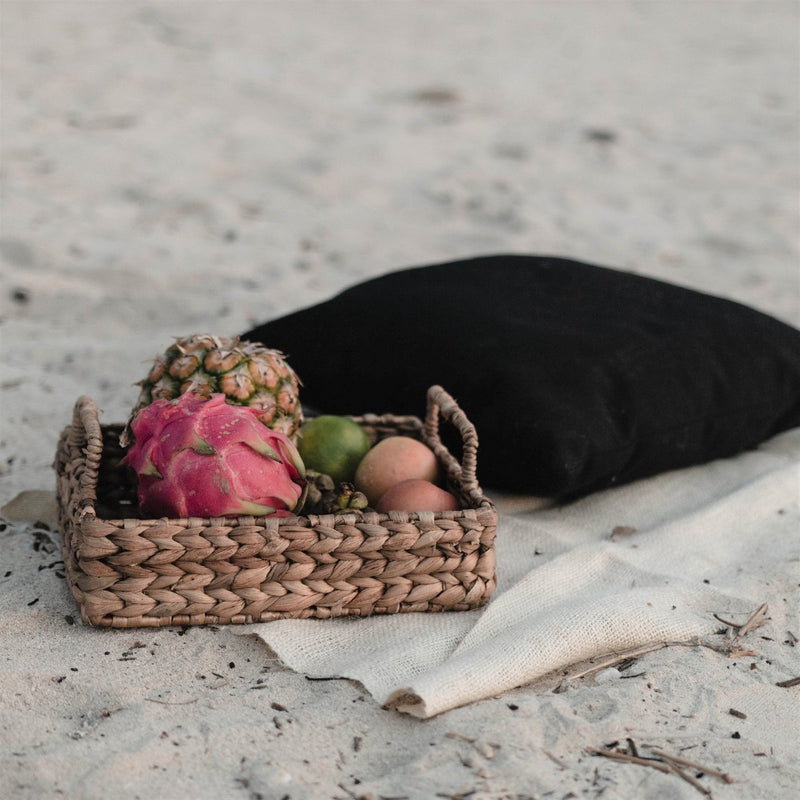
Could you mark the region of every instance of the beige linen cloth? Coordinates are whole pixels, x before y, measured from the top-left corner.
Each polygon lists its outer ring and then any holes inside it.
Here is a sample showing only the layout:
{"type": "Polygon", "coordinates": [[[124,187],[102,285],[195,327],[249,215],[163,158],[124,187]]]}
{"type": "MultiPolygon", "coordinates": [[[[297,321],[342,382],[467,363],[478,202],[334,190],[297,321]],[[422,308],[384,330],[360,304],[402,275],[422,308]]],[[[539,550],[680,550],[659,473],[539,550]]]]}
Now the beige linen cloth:
{"type": "Polygon", "coordinates": [[[743,623],[760,604],[767,601],[776,631],[798,627],[797,606],[787,608],[783,598],[796,598],[800,574],[800,428],[768,441],[758,450],[595,494],[568,505],[543,507],[532,498],[496,498],[500,513],[497,540],[498,589],[487,607],[468,612],[398,614],[361,619],[283,620],[250,626],[241,632],[256,633],[288,667],[311,677],[343,677],[360,681],[378,702],[424,718],[509,690],[586,659],[659,642],[687,642],[712,635],[720,626],[714,614],[743,623]]]}

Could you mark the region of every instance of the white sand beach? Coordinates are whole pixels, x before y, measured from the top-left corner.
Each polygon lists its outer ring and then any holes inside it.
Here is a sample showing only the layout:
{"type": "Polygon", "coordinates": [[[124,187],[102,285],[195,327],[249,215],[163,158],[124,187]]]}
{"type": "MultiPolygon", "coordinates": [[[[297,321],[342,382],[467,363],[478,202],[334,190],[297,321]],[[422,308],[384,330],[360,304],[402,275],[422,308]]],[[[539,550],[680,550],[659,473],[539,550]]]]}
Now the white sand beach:
{"type": "MultiPolygon", "coordinates": [[[[198,332],[233,335],[390,270],[482,254],[509,252],[565,256],[628,270],[723,296],[800,326],[800,243],[798,239],[800,11],[796,2],[385,1],[98,2],[3,0],[0,50],[2,191],[0,335],[0,790],[7,798],[148,799],[492,798],[791,798],[800,782],[800,660],[800,430],[788,431],[753,453],[615,489],[561,512],[484,488],[498,503],[498,594],[485,612],[349,621],[282,621],[239,630],[232,626],[119,630],[93,629],[83,622],[64,578],[54,511],[54,449],[79,395],[91,395],[107,423],[126,420],[149,362],[177,336],[198,332]],[[679,587],[682,643],[603,663],[585,634],[599,617],[586,580],[573,627],[560,632],[530,613],[555,559],[610,553],[614,528],[643,538],[620,542],[644,603],[668,619],[679,587]],[[658,561],[672,545],[686,549],[686,570],[665,590],[658,561]],[[427,635],[448,647],[445,661],[420,656],[427,635]],[[572,641],[580,663],[565,667],[553,641],[572,641]],[[639,755],[641,764],[596,755],[602,749],[639,755]],[[768,607],[738,639],[733,635],[764,602],[768,607]]],[[[320,357],[336,359],[320,330],[320,357]]],[[[598,590],[613,585],[597,570],[598,590]]]]}

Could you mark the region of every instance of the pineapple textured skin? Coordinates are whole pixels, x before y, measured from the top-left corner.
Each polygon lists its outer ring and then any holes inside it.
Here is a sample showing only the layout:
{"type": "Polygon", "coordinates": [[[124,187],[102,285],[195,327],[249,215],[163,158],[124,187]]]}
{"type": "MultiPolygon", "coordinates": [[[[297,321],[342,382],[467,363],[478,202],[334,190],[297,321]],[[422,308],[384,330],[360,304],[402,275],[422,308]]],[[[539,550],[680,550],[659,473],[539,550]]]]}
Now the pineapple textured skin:
{"type": "Polygon", "coordinates": [[[217,393],[224,393],[227,403],[255,408],[260,411],[259,419],[270,428],[293,438],[302,421],[302,409],[299,397],[300,380],[281,352],[258,343],[204,334],[195,334],[190,336],[179,338],[163,353],[157,356],[147,376],[137,384],[141,387],[138,400],[131,414],[131,419],[143,408],[160,399],[172,400],[185,393],[190,392],[206,399],[217,393]]]}

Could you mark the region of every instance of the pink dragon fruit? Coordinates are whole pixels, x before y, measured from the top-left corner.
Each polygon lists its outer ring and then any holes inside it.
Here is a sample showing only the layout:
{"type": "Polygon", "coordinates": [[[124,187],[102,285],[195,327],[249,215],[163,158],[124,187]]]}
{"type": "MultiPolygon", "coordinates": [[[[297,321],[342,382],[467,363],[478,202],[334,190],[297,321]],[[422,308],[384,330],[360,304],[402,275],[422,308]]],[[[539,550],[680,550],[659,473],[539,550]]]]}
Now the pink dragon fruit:
{"type": "Polygon", "coordinates": [[[270,429],[258,419],[259,409],[228,404],[224,394],[213,394],[208,401],[188,392],[173,400],[157,400],[140,411],[131,423],[135,441],[122,461],[137,472],[140,511],[145,515],[167,517],[262,515],[290,516],[304,498],[305,468],[296,448],[286,435],[270,429]]]}

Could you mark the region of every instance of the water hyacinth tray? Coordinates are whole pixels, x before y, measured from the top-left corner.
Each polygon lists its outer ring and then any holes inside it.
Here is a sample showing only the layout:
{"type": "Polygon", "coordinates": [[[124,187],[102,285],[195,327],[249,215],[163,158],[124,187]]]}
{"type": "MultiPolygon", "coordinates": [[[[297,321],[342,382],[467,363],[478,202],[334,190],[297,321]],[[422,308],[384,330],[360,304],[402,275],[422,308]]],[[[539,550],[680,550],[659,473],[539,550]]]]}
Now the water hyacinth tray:
{"type": "Polygon", "coordinates": [[[460,510],[379,513],[370,510],[292,517],[142,518],[138,511],[134,477],[120,462],[125,451],[118,441],[124,424],[101,425],[97,406],[86,395],[76,401],[72,424],[61,433],[55,462],[60,528],[68,581],[85,623],[119,628],[260,622],[280,618],[322,618],[408,612],[459,611],[482,606],[495,590],[495,557],[496,507],[482,492],[476,478],[477,434],[461,408],[440,386],[428,390],[426,418],[370,414],[354,418],[374,442],[391,435],[410,436],[424,441],[437,456],[447,488],[460,500],[460,510]],[[456,459],[439,437],[440,419],[450,423],[461,439],[460,459],[456,459]]]}

